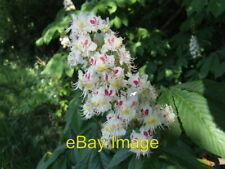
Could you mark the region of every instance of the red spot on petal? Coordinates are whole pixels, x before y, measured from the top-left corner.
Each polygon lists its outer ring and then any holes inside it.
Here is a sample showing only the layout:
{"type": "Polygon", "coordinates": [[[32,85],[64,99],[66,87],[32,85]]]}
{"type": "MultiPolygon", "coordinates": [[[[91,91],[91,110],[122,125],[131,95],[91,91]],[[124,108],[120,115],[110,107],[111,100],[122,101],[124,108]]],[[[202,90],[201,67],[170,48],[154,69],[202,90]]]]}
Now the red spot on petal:
{"type": "Polygon", "coordinates": [[[102,60],[104,63],[107,59],[107,57],[105,56],[101,56],[99,57],[101,61],[102,60]]]}
{"type": "Polygon", "coordinates": [[[117,101],[116,104],[117,106],[121,106],[123,103],[123,101],[117,101]]]}
{"type": "Polygon", "coordinates": [[[113,73],[116,75],[119,71],[118,69],[114,70],[113,69],[113,73]]]}
{"type": "Polygon", "coordinates": [[[95,58],[91,58],[90,57],[89,62],[91,65],[95,65],[96,63],[96,59],[95,58]]]}
{"type": "Polygon", "coordinates": [[[166,118],[168,117],[168,114],[164,114],[163,117],[166,118]]]}
{"type": "Polygon", "coordinates": [[[149,110],[147,108],[144,113],[146,114],[144,115],[148,115],[149,114],[149,110]]]}
{"type": "Polygon", "coordinates": [[[136,86],[140,83],[139,82],[138,80],[134,80],[133,82],[136,86]]]}
{"type": "Polygon", "coordinates": [[[137,102],[133,101],[131,107],[133,107],[137,105],[137,102]]]}
{"type": "Polygon", "coordinates": [[[105,80],[108,81],[108,75],[105,75],[105,80]]]}
{"type": "Polygon", "coordinates": [[[143,132],[144,136],[148,136],[149,133],[146,131],[143,132]]]}
{"type": "Polygon", "coordinates": [[[104,93],[105,91],[105,96],[108,96],[109,94],[108,90],[106,88],[105,90],[104,93]]]}
{"type": "Polygon", "coordinates": [[[96,22],[96,20],[90,20],[90,21],[91,24],[95,24],[96,22]]]}

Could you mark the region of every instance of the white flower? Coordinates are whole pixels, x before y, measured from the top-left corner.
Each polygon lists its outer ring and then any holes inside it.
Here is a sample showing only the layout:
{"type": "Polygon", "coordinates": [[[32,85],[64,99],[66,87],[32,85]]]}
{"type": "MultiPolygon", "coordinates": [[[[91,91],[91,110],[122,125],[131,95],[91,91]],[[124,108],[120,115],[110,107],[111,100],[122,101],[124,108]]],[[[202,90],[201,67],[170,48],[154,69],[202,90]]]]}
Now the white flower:
{"type": "Polygon", "coordinates": [[[96,72],[104,72],[108,70],[110,69],[108,68],[113,68],[115,59],[113,55],[99,54],[98,52],[96,56],[96,61],[95,68],[96,72]]]}
{"type": "Polygon", "coordinates": [[[64,2],[63,2],[65,10],[68,11],[75,10],[75,7],[72,1],[70,0],[64,0],[64,2]]]}
{"type": "Polygon", "coordinates": [[[61,36],[59,40],[60,40],[60,42],[64,49],[65,48],[70,46],[70,41],[68,37],[69,36],[61,36]]]}
{"type": "Polygon", "coordinates": [[[88,102],[87,100],[86,102],[83,106],[83,110],[82,115],[83,115],[85,119],[89,119],[95,115],[97,113],[95,113],[93,105],[89,102],[91,101],[88,102]]]}
{"type": "Polygon", "coordinates": [[[80,70],[79,69],[78,74],[79,79],[78,82],[76,84],[76,88],[78,88],[82,90],[83,88],[85,97],[87,93],[87,92],[92,89],[96,87],[96,81],[98,80],[98,76],[97,78],[94,74],[92,74],[88,71],[85,72],[85,74],[80,70]]]}
{"type": "Polygon", "coordinates": [[[171,106],[166,105],[164,106],[163,106],[160,112],[162,116],[161,115],[162,120],[166,126],[167,125],[168,125],[174,122],[175,120],[176,115],[173,113],[173,110],[171,106]]]}
{"type": "Polygon", "coordinates": [[[111,110],[112,107],[110,101],[114,98],[112,97],[114,93],[112,92],[114,91],[101,87],[103,88],[101,88],[94,92],[94,93],[91,99],[92,103],[95,107],[97,113],[103,113],[109,110],[111,110]]]}
{"type": "Polygon", "coordinates": [[[136,154],[139,159],[140,155],[145,155],[143,156],[147,155],[148,156],[151,152],[151,151],[148,144],[149,144],[149,142],[152,138],[152,136],[150,135],[146,135],[146,136],[141,133],[138,133],[136,132],[134,130],[130,136],[131,140],[131,146],[130,151],[136,153],[136,154]]]}
{"type": "Polygon", "coordinates": [[[152,131],[156,131],[154,130],[158,127],[162,127],[163,122],[160,117],[157,111],[153,111],[152,113],[144,117],[146,118],[143,119],[145,127],[152,130],[152,131]]]}
{"type": "Polygon", "coordinates": [[[125,64],[130,65],[131,63],[131,59],[129,51],[128,52],[125,48],[125,46],[123,46],[118,50],[119,58],[119,62],[121,65],[125,64]]]}
{"type": "Polygon", "coordinates": [[[119,49],[122,45],[122,41],[124,40],[120,37],[119,38],[115,36],[113,32],[109,32],[111,33],[106,33],[104,40],[105,44],[102,46],[102,52],[113,51],[115,51],[119,49]]]}
{"type": "MultiPolygon", "coordinates": [[[[143,139],[151,139],[157,128],[161,128],[168,125],[174,121],[175,115],[170,106],[160,106],[156,105],[156,101],[157,95],[155,90],[148,79],[148,76],[144,74],[132,73],[133,68],[131,64],[132,60],[128,51],[126,50],[121,37],[117,37],[113,31],[109,27],[109,22],[98,17],[91,13],[81,13],[78,15],[72,15],[73,20],[71,25],[67,30],[70,34],[70,47],[71,51],[68,57],[68,62],[70,66],[82,65],[81,70],[78,71],[78,81],[76,84],[76,88],[83,90],[84,101],[82,114],[86,120],[96,115],[105,115],[107,120],[102,127],[102,140],[105,140],[105,147],[110,148],[112,136],[116,139],[126,135],[126,130],[129,124],[137,123],[139,128],[139,132],[133,132],[130,137],[135,139],[139,143],[143,139]]],[[[137,156],[150,154],[150,150],[145,150],[139,146],[135,148],[131,148],[131,152],[136,152],[137,156]]],[[[135,140],[132,140],[134,144],[135,140]]]]}
{"type": "Polygon", "coordinates": [[[89,52],[94,51],[96,50],[97,46],[91,39],[89,35],[78,35],[80,36],[76,36],[72,41],[71,46],[72,44],[71,49],[73,51],[79,51],[85,56],[89,55],[89,52]]]}
{"type": "Polygon", "coordinates": [[[112,137],[112,136],[116,139],[124,135],[125,135],[126,131],[125,126],[122,120],[121,120],[115,115],[113,116],[103,124],[102,131],[102,135],[104,138],[111,139],[112,137]]]}
{"type": "Polygon", "coordinates": [[[77,66],[78,64],[82,64],[84,62],[80,52],[76,50],[71,52],[70,53],[68,56],[68,64],[71,66],[77,66]]]}
{"type": "Polygon", "coordinates": [[[127,93],[123,93],[121,98],[117,100],[117,102],[115,104],[115,108],[117,112],[118,113],[120,118],[124,120],[124,122],[128,123],[130,121],[136,117],[137,113],[138,102],[138,98],[134,95],[131,95],[127,93]]]}
{"type": "Polygon", "coordinates": [[[190,53],[194,59],[195,58],[202,56],[201,55],[201,53],[197,38],[195,35],[192,35],[190,39],[189,48],[190,53]]]}

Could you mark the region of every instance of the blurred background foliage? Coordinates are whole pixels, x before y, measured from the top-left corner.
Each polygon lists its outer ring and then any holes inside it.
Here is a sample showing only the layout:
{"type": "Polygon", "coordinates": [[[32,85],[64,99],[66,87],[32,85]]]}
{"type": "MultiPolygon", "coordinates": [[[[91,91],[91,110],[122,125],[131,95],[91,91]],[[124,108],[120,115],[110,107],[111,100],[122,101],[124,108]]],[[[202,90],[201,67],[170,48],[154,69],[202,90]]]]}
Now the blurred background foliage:
{"type": "MultiPolygon", "coordinates": [[[[0,0],[0,94],[0,167],[4,169],[28,169],[37,167],[37,169],[104,168],[156,169],[160,168],[165,169],[190,169],[212,168],[203,164],[220,157],[225,159],[225,136],[224,132],[225,90],[225,0],[157,0],[91,0],[87,1],[81,0],[74,1],[77,10],[68,12],[63,9],[63,1],[25,0],[0,0]],[[68,50],[62,48],[59,40],[60,36],[64,36],[64,31],[70,23],[70,14],[82,11],[92,11],[106,19],[108,16],[113,30],[123,37],[127,48],[135,59],[138,71],[147,73],[152,83],[160,91],[159,103],[172,105],[179,118],[174,125],[159,136],[161,144],[160,149],[153,153],[150,158],[143,158],[135,161],[135,156],[125,150],[111,151],[105,150],[100,153],[89,150],[66,150],[64,143],[67,138],[73,138],[77,135],[84,135],[90,138],[100,138],[100,117],[87,121],[83,121],[80,116],[81,92],[73,90],[72,85],[77,79],[77,71],[66,66],[66,58],[68,54],[68,50]],[[189,47],[190,39],[193,34],[198,40],[201,55],[196,57],[190,54],[189,47]]],[[[222,168],[220,165],[214,168],[222,168]]]]}

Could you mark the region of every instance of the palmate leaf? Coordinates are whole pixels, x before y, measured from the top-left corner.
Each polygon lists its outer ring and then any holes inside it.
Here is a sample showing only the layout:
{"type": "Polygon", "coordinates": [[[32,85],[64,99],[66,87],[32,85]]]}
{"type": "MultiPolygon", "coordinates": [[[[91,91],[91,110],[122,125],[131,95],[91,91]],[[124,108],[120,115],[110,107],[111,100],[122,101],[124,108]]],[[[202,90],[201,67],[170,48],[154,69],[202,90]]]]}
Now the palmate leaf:
{"type": "Polygon", "coordinates": [[[194,142],[198,145],[207,150],[215,154],[220,156],[225,157],[225,133],[219,128],[215,122],[211,112],[210,109],[209,105],[206,98],[202,96],[197,93],[184,90],[175,87],[170,89],[173,96],[178,113],[182,123],[182,125],[186,133],[192,140],[194,142]]]}
{"type": "Polygon", "coordinates": [[[178,88],[187,90],[193,92],[195,92],[207,98],[207,102],[210,109],[211,114],[213,115],[214,119],[219,127],[225,131],[225,122],[224,124],[225,118],[224,114],[225,108],[225,94],[224,96],[225,90],[225,83],[220,83],[208,80],[205,80],[201,81],[197,81],[189,82],[179,85],[175,86],[178,88]]]}

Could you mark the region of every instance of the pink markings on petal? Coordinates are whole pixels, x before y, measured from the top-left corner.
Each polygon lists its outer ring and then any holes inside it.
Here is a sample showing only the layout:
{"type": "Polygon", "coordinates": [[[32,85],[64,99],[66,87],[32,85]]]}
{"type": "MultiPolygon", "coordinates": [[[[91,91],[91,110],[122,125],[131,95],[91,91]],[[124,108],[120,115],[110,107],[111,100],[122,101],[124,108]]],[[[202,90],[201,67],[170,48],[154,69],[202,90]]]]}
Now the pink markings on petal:
{"type": "Polygon", "coordinates": [[[87,46],[88,44],[88,40],[85,40],[84,42],[84,46],[87,46]]]}
{"type": "Polygon", "coordinates": [[[148,136],[149,135],[148,131],[145,131],[143,132],[144,136],[148,136]]]}
{"type": "Polygon", "coordinates": [[[109,96],[111,96],[113,91],[111,89],[109,92],[109,96]]]}
{"type": "Polygon", "coordinates": [[[110,116],[108,117],[109,121],[112,117],[110,116]]]}
{"type": "Polygon", "coordinates": [[[109,38],[108,41],[108,43],[112,44],[113,43],[114,43],[115,38],[109,38]]]}
{"type": "Polygon", "coordinates": [[[108,77],[109,78],[107,74],[105,76],[105,80],[108,81],[108,77]]]}
{"type": "Polygon", "coordinates": [[[109,94],[108,90],[106,88],[104,92],[107,97],[109,94]]]}
{"type": "Polygon", "coordinates": [[[78,40],[79,38],[79,36],[75,36],[75,39],[78,40]]]}
{"type": "Polygon", "coordinates": [[[98,95],[99,92],[97,91],[93,93],[95,94],[93,95],[98,95]]]}
{"type": "Polygon", "coordinates": [[[133,101],[131,107],[133,107],[137,105],[137,102],[133,101]]]}
{"type": "Polygon", "coordinates": [[[96,20],[90,20],[90,21],[91,24],[95,24],[96,22],[96,20]]]}
{"type": "Polygon", "coordinates": [[[92,58],[89,59],[89,63],[92,65],[95,65],[96,63],[96,59],[92,57],[92,58]]]}
{"type": "Polygon", "coordinates": [[[132,82],[137,86],[139,83],[139,81],[135,80],[132,82]]]}
{"type": "Polygon", "coordinates": [[[86,73],[85,76],[86,79],[90,80],[90,73],[86,73]]]}
{"type": "Polygon", "coordinates": [[[123,102],[124,101],[117,101],[116,104],[118,106],[122,106],[123,102]]]}
{"type": "Polygon", "coordinates": [[[123,96],[127,98],[128,94],[126,93],[124,94],[120,94],[123,96]]]}
{"type": "Polygon", "coordinates": [[[149,110],[147,108],[144,113],[146,115],[150,114],[149,113],[149,110]]]}
{"type": "Polygon", "coordinates": [[[111,96],[113,91],[111,90],[104,89],[106,90],[103,92],[105,92],[105,96],[111,96]]]}
{"type": "Polygon", "coordinates": [[[94,18],[90,20],[90,23],[93,25],[99,25],[99,21],[95,18],[97,17],[92,17],[94,18]]]}
{"type": "Polygon", "coordinates": [[[104,63],[107,59],[107,57],[105,56],[101,56],[99,57],[101,61],[102,60],[104,63]]]}
{"type": "Polygon", "coordinates": [[[113,73],[116,75],[119,71],[118,69],[114,70],[113,69],[113,73]]]}
{"type": "Polygon", "coordinates": [[[169,114],[164,114],[163,116],[164,118],[168,118],[169,114]]]}

